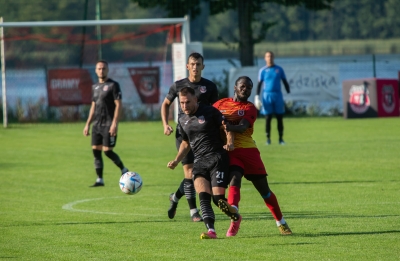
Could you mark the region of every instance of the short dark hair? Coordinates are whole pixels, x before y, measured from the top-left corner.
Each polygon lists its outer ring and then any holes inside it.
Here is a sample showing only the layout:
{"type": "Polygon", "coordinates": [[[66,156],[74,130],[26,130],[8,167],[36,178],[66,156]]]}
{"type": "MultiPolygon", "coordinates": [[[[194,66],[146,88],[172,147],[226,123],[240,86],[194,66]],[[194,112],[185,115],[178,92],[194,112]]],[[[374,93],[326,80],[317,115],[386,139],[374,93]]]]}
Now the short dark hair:
{"type": "Polygon", "coordinates": [[[190,54],[187,61],[188,63],[191,57],[192,58],[198,60],[198,59],[202,59],[202,63],[204,63],[204,58],[200,53],[194,52],[190,54]]]}
{"type": "Polygon", "coordinates": [[[235,86],[237,86],[237,84],[240,80],[245,79],[243,80],[248,80],[251,84],[253,87],[253,83],[251,79],[249,78],[251,77],[245,76],[240,76],[235,82],[235,86]]]}
{"type": "Polygon", "coordinates": [[[183,96],[187,96],[187,94],[193,94],[191,95],[195,96],[195,90],[193,88],[189,87],[185,87],[183,88],[179,91],[179,95],[183,96]]]}
{"type": "Polygon", "coordinates": [[[98,63],[104,63],[108,68],[108,62],[105,60],[99,60],[96,62],[96,66],[98,63]]]}

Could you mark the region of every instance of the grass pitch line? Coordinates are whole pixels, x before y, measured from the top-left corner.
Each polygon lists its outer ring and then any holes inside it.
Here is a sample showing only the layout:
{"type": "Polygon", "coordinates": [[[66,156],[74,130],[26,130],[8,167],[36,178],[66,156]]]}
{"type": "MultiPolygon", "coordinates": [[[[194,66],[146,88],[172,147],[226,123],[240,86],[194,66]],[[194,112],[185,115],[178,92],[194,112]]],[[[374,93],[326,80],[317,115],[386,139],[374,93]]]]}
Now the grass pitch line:
{"type": "Polygon", "coordinates": [[[62,206],[62,209],[69,211],[79,212],[90,213],[99,214],[118,215],[123,215],[142,216],[151,216],[153,217],[158,216],[160,217],[164,215],[148,214],[139,214],[133,213],[129,214],[125,212],[109,212],[90,210],[80,209],[76,209],[73,207],[79,204],[88,202],[93,201],[108,199],[122,198],[126,198],[126,196],[118,196],[116,197],[106,197],[89,199],[85,199],[72,202],[66,204],[62,206]]]}

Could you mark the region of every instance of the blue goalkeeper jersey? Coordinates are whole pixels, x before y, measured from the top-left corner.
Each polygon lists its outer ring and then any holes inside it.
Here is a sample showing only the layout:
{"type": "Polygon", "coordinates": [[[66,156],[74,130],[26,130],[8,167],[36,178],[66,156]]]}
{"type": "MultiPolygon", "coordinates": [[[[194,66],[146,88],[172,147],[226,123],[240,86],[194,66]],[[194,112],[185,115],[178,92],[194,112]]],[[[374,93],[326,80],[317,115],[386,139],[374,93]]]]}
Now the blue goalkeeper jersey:
{"type": "Polygon", "coordinates": [[[281,88],[281,80],[286,79],[285,73],[281,67],[277,65],[274,65],[270,67],[265,66],[263,67],[259,70],[258,81],[263,81],[264,85],[264,92],[269,92],[282,93],[281,88]]]}

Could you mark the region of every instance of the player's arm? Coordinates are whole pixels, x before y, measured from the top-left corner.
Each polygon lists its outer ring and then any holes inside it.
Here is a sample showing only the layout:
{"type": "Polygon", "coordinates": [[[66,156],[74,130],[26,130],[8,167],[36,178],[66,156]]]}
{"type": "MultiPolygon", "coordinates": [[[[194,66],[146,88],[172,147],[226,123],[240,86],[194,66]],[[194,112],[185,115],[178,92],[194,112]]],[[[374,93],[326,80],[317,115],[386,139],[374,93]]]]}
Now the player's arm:
{"type": "Polygon", "coordinates": [[[91,106],[89,113],[89,115],[84,128],[83,133],[86,136],[90,135],[90,125],[93,119],[94,114],[95,110],[95,103],[93,100],[91,106]]]}
{"type": "Polygon", "coordinates": [[[222,147],[226,150],[229,151],[233,151],[234,149],[234,144],[235,134],[233,132],[227,131],[226,132],[225,126],[221,128],[225,129],[224,130],[226,137],[226,144],[222,147]]]}
{"type": "Polygon", "coordinates": [[[286,79],[282,79],[282,81],[286,90],[286,91],[289,95],[290,92],[290,89],[289,84],[286,79]]]}
{"type": "Polygon", "coordinates": [[[179,150],[174,160],[168,162],[167,167],[171,169],[174,169],[178,164],[187,154],[190,150],[191,149],[190,146],[189,142],[186,140],[182,140],[179,150]]]}
{"type": "Polygon", "coordinates": [[[238,125],[232,125],[228,123],[226,123],[225,127],[226,131],[231,132],[238,133],[242,133],[246,131],[250,126],[251,125],[249,121],[247,119],[243,118],[239,123],[238,125]]]}
{"type": "Polygon", "coordinates": [[[171,101],[166,98],[165,98],[161,106],[161,116],[164,129],[164,134],[168,136],[173,132],[173,128],[169,125],[168,121],[169,117],[169,110],[172,103],[171,101]]]}
{"type": "Polygon", "coordinates": [[[284,85],[285,89],[288,94],[290,93],[290,88],[288,83],[286,77],[284,70],[281,68],[280,67],[281,73],[281,79],[284,85]]]}
{"type": "Polygon", "coordinates": [[[260,110],[262,105],[261,101],[259,97],[259,94],[261,90],[261,87],[263,83],[264,82],[260,79],[257,86],[256,94],[254,100],[254,104],[257,109],[260,110]]]}
{"type": "Polygon", "coordinates": [[[117,99],[119,100],[114,100],[115,106],[116,106],[115,109],[113,117],[112,124],[111,124],[109,132],[111,136],[116,136],[117,132],[117,129],[119,117],[121,113],[122,105],[121,100],[117,99]]]}

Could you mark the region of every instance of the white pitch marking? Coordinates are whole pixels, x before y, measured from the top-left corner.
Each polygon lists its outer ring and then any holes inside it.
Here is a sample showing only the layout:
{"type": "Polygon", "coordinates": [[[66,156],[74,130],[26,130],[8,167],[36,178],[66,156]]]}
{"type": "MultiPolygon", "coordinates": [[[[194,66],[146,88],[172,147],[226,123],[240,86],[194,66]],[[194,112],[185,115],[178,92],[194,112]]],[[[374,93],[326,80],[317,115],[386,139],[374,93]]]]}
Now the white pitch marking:
{"type": "Polygon", "coordinates": [[[74,206],[78,204],[87,202],[101,200],[106,199],[123,198],[127,198],[124,196],[120,196],[116,197],[105,198],[107,197],[100,198],[86,199],[76,201],[66,204],[62,206],[62,209],[70,211],[79,212],[91,213],[100,214],[120,215],[124,215],[143,216],[160,216],[162,215],[148,214],[127,214],[126,212],[122,213],[110,212],[106,212],[90,210],[80,209],[75,209],[74,206]]]}

